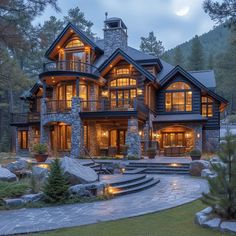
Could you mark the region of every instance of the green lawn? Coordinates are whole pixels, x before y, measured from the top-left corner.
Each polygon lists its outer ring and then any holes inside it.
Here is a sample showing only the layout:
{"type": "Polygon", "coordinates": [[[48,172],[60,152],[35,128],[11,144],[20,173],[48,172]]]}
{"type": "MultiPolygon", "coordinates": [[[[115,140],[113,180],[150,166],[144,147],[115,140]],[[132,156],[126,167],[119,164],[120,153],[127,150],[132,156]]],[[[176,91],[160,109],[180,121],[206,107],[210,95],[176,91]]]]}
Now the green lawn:
{"type": "Polygon", "coordinates": [[[182,206],[168,210],[157,213],[126,219],[95,224],[91,225],[59,230],[38,234],[33,234],[33,236],[79,236],[136,236],[212,236],[229,235],[233,235],[228,233],[221,233],[219,232],[201,228],[193,223],[194,215],[196,212],[204,208],[204,205],[199,201],[195,201],[195,202],[182,206]]]}

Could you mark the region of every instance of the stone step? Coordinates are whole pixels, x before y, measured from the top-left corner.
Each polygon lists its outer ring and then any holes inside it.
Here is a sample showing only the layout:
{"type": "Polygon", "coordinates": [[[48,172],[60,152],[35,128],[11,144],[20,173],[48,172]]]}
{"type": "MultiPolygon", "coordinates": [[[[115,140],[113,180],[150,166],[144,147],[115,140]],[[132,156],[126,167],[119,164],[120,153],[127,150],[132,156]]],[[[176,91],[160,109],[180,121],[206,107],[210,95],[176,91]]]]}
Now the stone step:
{"type": "Polygon", "coordinates": [[[155,178],[151,177],[146,177],[146,178],[136,181],[131,182],[131,183],[118,185],[114,188],[118,190],[123,190],[136,187],[143,185],[153,180],[155,178]]]}
{"type": "Polygon", "coordinates": [[[131,162],[127,165],[130,166],[138,166],[136,167],[140,166],[144,167],[155,166],[164,166],[179,167],[188,167],[191,165],[188,163],[141,163],[135,162],[131,162]]]}
{"type": "Polygon", "coordinates": [[[115,188],[113,195],[115,196],[119,196],[133,193],[141,191],[152,187],[161,181],[158,179],[154,179],[144,184],[134,187],[123,190],[116,190],[115,188]]]}
{"type": "Polygon", "coordinates": [[[109,185],[113,187],[115,187],[121,185],[132,183],[146,178],[146,175],[144,174],[140,174],[136,176],[130,176],[129,178],[127,174],[127,178],[123,178],[123,176],[120,180],[118,179],[114,180],[114,182],[110,182],[109,185]]]}
{"type": "Polygon", "coordinates": [[[126,175],[131,174],[129,175],[136,174],[145,173],[143,172],[147,169],[145,168],[137,168],[133,169],[133,168],[130,169],[126,167],[126,169],[124,173],[126,175]]]}
{"type": "Polygon", "coordinates": [[[162,170],[163,171],[157,170],[153,171],[155,170],[146,170],[145,173],[148,174],[184,174],[188,175],[189,173],[189,171],[168,171],[162,170]]]}
{"type": "Polygon", "coordinates": [[[127,166],[126,169],[128,170],[143,169],[161,169],[176,170],[189,170],[189,167],[179,167],[163,166],[154,166],[142,167],[142,168],[134,166],[127,166]]]}

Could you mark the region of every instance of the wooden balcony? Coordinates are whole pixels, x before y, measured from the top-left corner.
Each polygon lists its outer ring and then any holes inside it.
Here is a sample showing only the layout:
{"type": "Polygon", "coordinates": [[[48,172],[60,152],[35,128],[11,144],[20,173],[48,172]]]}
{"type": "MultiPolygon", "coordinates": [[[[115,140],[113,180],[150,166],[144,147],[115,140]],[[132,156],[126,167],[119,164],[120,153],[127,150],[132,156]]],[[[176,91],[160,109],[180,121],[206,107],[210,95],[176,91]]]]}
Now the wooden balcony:
{"type": "Polygon", "coordinates": [[[67,61],[60,61],[44,63],[43,68],[43,73],[46,72],[64,71],[84,73],[88,74],[92,74],[98,76],[99,76],[99,74],[98,69],[94,66],[90,64],[79,61],[65,60],[67,61]]]}
{"type": "Polygon", "coordinates": [[[13,125],[27,124],[32,123],[36,123],[40,122],[40,113],[30,112],[26,113],[11,113],[10,120],[10,124],[13,125]]]}

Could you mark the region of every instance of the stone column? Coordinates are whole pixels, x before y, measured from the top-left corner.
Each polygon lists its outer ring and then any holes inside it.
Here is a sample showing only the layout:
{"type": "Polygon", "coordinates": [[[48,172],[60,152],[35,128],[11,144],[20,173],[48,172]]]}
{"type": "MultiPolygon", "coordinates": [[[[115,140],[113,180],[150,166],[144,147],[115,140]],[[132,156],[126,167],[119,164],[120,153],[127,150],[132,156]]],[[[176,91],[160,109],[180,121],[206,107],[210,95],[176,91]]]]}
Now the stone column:
{"type": "Polygon", "coordinates": [[[83,151],[83,145],[81,141],[82,139],[81,137],[83,132],[82,132],[81,128],[82,122],[79,114],[80,110],[80,98],[76,97],[74,97],[73,96],[72,101],[71,118],[69,118],[68,123],[72,124],[71,125],[72,134],[71,137],[71,148],[70,157],[74,158],[78,158],[82,155],[83,151]]]}
{"type": "Polygon", "coordinates": [[[126,144],[128,147],[128,157],[132,157],[141,158],[141,144],[138,127],[138,120],[134,118],[132,118],[128,120],[128,127],[126,137],[126,144]]]}
{"type": "Polygon", "coordinates": [[[202,136],[203,136],[202,131],[202,127],[201,125],[197,125],[197,127],[196,125],[194,129],[195,133],[195,149],[197,149],[201,151],[202,153],[202,139],[203,141],[202,136]]]}
{"type": "Polygon", "coordinates": [[[149,126],[149,122],[147,121],[144,126],[143,131],[144,141],[143,139],[144,143],[144,150],[146,153],[146,151],[149,147],[150,138],[149,135],[150,128],[149,126]]]}
{"type": "Polygon", "coordinates": [[[44,117],[46,113],[46,100],[47,99],[43,98],[41,100],[41,106],[40,121],[41,121],[40,124],[40,143],[43,143],[48,144],[49,140],[49,127],[45,126],[44,123],[44,117]]]}
{"type": "Polygon", "coordinates": [[[88,123],[89,132],[88,136],[89,134],[90,140],[89,138],[89,143],[90,155],[97,155],[98,145],[97,136],[96,121],[92,121],[88,123]]]}
{"type": "Polygon", "coordinates": [[[215,152],[219,150],[220,138],[220,131],[219,129],[217,130],[203,130],[203,141],[204,139],[203,146],[203,151],[206,152],[215,152]]]}

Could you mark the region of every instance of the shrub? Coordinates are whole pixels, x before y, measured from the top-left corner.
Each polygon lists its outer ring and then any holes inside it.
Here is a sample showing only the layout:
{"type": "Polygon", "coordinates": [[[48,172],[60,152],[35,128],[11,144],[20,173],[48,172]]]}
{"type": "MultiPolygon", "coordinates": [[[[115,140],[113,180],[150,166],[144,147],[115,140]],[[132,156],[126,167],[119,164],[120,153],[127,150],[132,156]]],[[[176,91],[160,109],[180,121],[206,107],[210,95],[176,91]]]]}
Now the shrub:
{"type": "Polygon", "coordinates": [[[4,198],[11,198],[18,197],[26,193],[26,192],[29,188],[29,185],[27,183],[21,182],[0,182],[0,200],[4,198]]]}
{"type": "Polygon", "coordinates": [[[43,191],[46,197],[46,201],[50,203],[57,203],[64,202],[68,199],[69,195],[68,191],[69,185],[67,178],[66,178],[61,169],[59,159],[56,159],[56,160],[52,162],[50,169],[51,169],[48,179],[43,189],[43,191]]]}
{"type": "Polygon", "coordinates": [[[223,218],[232,219],[236,219],[236,159],[236,153],[235,149],[236,145],[236,137],[234,136],[228,131],[223,141],[220,146],[220,150],[218,154],[222,162],[223,163],[211,163],[213,169],[217,176],[213,178],[208,178],[209,187],[210,189],[209,193],[203,195],[202,201],[213,208],[214,212],[218,215],[223,218]]]}
{"type": "Polygon", "coordinates": [[[202,155],[201,151],[197,149],[192,149],[194,150],[190,151],[190,156],[201,156],[202,155]]]}
{"type": "Polygon", "coordinates": [[[48,148],[46,144],[45,144],[38,143],[33,146],[33,151],[38,154],[45,154],[47,152],[48,148]]]}

